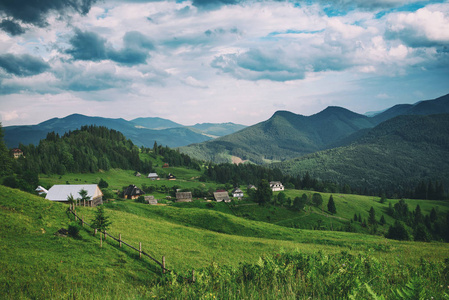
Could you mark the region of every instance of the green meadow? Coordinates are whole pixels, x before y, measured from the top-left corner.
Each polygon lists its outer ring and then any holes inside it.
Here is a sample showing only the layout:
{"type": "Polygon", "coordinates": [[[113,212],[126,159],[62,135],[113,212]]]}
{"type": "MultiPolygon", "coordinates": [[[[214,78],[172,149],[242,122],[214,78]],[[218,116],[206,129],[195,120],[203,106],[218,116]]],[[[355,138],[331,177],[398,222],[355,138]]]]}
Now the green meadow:
{"type": "MultiPolygon", "coordinates": [[[[115,200],[105,204],[105,211],[112,224],[107,232],[138,248],[142,242],[142,250],[159,260],[165,255],[166,267],[172,271],[163,276],[158,265],[146,257],[139,259],[138,253],[107,238],[100,247],[100,235],[93,236],[93,230],[86,226],[80,230],[80,238],[55,236],[59,229],[68,227],[75,220],[67,211],[68,205],[54,202],[0,185],[0,288],[4,299],[145,299],[149,298],[172,299],[209,299],[214,297],[224,299],[269,299],[284,298],[297,299],[318,298],[329,299],[355,297],[371,298],[387,296],[394,299],[401,294],[417,293],[437,299],[446,299],[449,280],[449,248],[447,243],[400,242],[373,235],[292,228],[236,216],[224,203],[218,203],[210,209],[203,202],[187,205],[150,206],[130,200],[115,200]],[[195,283],[190,282],[193,269],[196,275],[195,283]]],[[[95,208],[77,207],[77,212],[88,224],[94,218],[95,208]]],[[[345,201],[362,201],[358,196],[343,198],[333,195],[337,203],[337,216],[345,201]]],[[[376,199],[366,197],[365,202],[376,204],[376,199]]],[[[116,181],[119,186],[123,181],[118,177],[116,181]]],[[[448,208],[439,202],[441,210],[448,208]]],[[[69,176],[59,180],[70,180],[69,176]]]]}

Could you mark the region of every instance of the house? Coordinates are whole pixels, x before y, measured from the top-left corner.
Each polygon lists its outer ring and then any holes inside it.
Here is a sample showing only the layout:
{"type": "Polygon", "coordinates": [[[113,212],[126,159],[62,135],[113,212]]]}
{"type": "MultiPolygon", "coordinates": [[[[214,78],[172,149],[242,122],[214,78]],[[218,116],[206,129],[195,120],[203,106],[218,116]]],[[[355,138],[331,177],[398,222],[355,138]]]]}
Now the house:
{"type": "Polygon", "coordinates": [[[240,199],[243,198],[244,195],[242,190],[238,188],[235,188],[232,192],[232,196],[240,199]]]}
{"type": "Polygon", "coordinates": [[[192,193],[190,192],[177,192],[176,195],[176,202],[192,202],[192,193]]]}
{"type": "Polygon", "coordinates": [[[91,198],[86,202],[77,204],[81,205],[94,207],[103,203],[102,196],[103,198],[103,194],[97,184],[82,184],[80,185],[55,185],[50,188],[45,198],[51,201],[62,202],[68,202],[68,198],[71,194],[74,199],[80,199],[81,197],[79,193],[82,189],[87,191],[87,196],[91,198]]]}
{"type": "Polygon", "coordinates": [[[17,148],[13,148],[15,149],[12,149],[12,153],[14,158],[17,159],[22,156],[23,156],[23,151],[17,148]]]}
{"type": "Polygon", "coordinates": [[[173,174],[169,173],[168,178],[167,176],[168,180],[176,180],[176,178],[173,174]]]}
{"type": "Polygon", "coordinates": [[[168,168],[169,166],[169,164],[168,163],[164,163],[162,167],[163,168],[168,168]]]}
{"type": "Polygon", "coordinates": [[[227,191],[219,190],[215,192],[214,193],[214,197],[217,202],[222,202],[222,201],[226,202],[230,202],[232,200],[229,197],[228,193],[227,191]]]}
{"type": "Polygon", "coordinates": [[[143,191],[134,185],[129,185],[124,191],[124,198],[127,199],[136,199],[145,194],[143,191]]]}
{"type": "Polygon", "coordinates": [[[150,173],[148,174],[150,175],[146,176],[152,180],[160,180],[160,179],[157,173],[150,173]]]}
{"type": "Polygon", "coordinates": [[[49,191],[41,186],[38,186],[35,190],[39,195],[45,194],[49,193],[47,192],[49,191]]]}
{"type": "Polygon", "coordinates": [[[155,199],[153,195],[148,195],[150,196],[145,196],[145,202],[146,202],[151,205],[157,205],[158,201],[159,200],[155,199]]]}
{"type": "Polygon", "coordinates": [[[136,172],[135,175],[137,177],[141,177],[141,173],[140,172],[136,172]]]}
{"type": "Polygon", "coordinates": [[[277,181],[271,181],[270,183],[270,187],[272,190],[273,191],[283,191],[284,189],[284,187],[281,182],[277,181]]]}
{"type": "Polygon", "coordinates": [[[256,186],[251,184],[250,183],[247,187],[248,190],[252,189],[257,190],[256,186]]]}

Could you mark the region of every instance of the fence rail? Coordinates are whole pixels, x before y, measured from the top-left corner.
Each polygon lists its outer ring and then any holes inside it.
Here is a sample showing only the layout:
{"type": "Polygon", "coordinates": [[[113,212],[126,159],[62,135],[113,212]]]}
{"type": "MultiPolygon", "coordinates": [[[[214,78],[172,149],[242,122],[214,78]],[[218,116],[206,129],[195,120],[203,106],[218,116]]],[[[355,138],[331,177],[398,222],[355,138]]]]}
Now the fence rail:
{"type": "MultiPolygon", "coordinates": [[[[121,248],[121,244],[123,244],[138,252],[139,252],[139,256],[143,255],[149,258],[159,265],[162,269],[162,273],[169,272],[171,271],[165,267],[165,256],[162,257],[162,262],[159,261],[144,251],[141,250],[141,243],[139,243],[139,249],[138,249],[122,240],[120,234],[120,238],[117,238],[111,235],[105,231],[100,231],[105,237],[108,236],[119,243],[121,248]]],[[[69,210],[75,217],[75,220],[79,219],[82,225],[82,226],[86,225],[92,228],[97,232],[97,228],[95,228],[90,224],[84,221],[83,217],[80,218],[76,213],[76,209],[75,211],[72,207],[72,205],[70,205],[69,210]]]]}

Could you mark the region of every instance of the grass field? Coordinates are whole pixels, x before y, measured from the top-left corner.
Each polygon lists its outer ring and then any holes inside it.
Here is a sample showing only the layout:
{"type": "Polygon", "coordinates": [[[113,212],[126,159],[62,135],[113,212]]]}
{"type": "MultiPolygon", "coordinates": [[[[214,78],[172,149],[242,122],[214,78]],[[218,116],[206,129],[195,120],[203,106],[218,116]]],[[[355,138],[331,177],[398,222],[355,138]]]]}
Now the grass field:
{"type": "MultiPolygon", "coordinates": [[[[233,273],[225,270],[241,270],[243,264],[258,264],[259,258],[278,253],[302,253],[308,260],[325,262],[331,257],[342,259],[340,253],[347,253],[355,257],[369,257],[378,261],[372,266],[378,266],[379,262],[388,265],[389,273],[395,265],[399,269],[406,268],[411,275],[416,268],[422,268],[422,259],[434,265],[440,277],[432,279],[435,285],[447,284],[447,270],[444,274],[444,260],[448,258],[449,248],[445,243],[430,243],[400,242],[377,236],[340,232],[302,230],[236,217],[229,213],[199,207],[151,206],[129,200],[108,202],[105,210],[112,223],[109,233],[114,236],[121,234],[123,240],[137,248],[140,241],[144,251],[157,258],[166,257],[167,267],[177,272],[162,278],[157,264],[147,259],[138,259],[137,253],[125,248],[119,248],[115,241],[108,240],[99,248],[99,236],[94,237],[89,229],[81,230],[81,238],[59,237],[53,234],[61,228],[67,228],[71,220],[66,213],[67,205],[48,201],[42,198],[0,186],[0,289],[6,299],[30,298],[39,299],[63,298],[70,299],[103,299],[172,298],[197,298],[199,292],[204,300],[209,294],[224,298],[239,298],[237,294],[228,295],[225,291],[237,289],[236,285],[227,288],[223,282],[222,288],[211,283],[209,290],[199,283],[195,287],[185,283],[173,284],[181,279],[175,273],[189,274],[194,268],[201,279],[213,267],[226,282],[233,273]],[[318,251],[327,257],[316,256],[318,251]]],[[[86,220],[92,220],[96,208],[78,207],[77,212],[86,220]]],[[[258,290],[257,282],[242,284],[241,291],[250,294],[252,290],[258,290]]],[[[284,292],[286,287],[278,285],[266,293],[274,298],[278,289],[284,292]]],[[[391,274],[391,280],[396,279],[400,283],[407,282],[411,277],[402,273],[401,281],[391,274]]],[[[444,297],[443,292],[434,292],[436,299],[444,297]]],[[[301,288],[291,281],[290,288],[301,288]]],[[[261,295],[254,291],[254,299],[261,295]]],[[[350,293],[356,293],[355,287],[350,293]]],[[[430,276],[437,276],[429,271],[430,276]]]]}

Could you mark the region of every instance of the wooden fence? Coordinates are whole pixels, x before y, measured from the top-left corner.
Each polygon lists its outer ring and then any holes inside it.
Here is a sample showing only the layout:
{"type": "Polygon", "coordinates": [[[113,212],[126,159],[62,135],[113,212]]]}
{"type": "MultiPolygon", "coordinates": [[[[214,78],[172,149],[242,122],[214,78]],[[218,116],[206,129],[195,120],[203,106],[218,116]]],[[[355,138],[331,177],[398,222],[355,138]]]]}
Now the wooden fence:
{"type": "MultiPolygon", "coordinates": [[[[125,242],[121,239],[121,234],[119,234],[119,238],[117,238],[111,235],[105,231],[100,231],[104,236],[104,237],[108,236],[119,243],[119,246],[122,247],[122,243],[123,244],[138,252],[139,252],[139,256],[141,259],[142,255],[144,255],[152,260],[161,267],[162,271],[162,273],[169,272],[171,271],[165,267],[165,256],[162,256],[162,260],[161,262],[156,259],[144,251],[142,251],[142,245],[140,241],[139,244],[139,249],[125,242]]],[[[69,210],[75,217],[75,222],[78,218],[81,223],[81,224],[84,228],[84,224],[94,229],[94,235],[96,234],[98,230],[91,225],[84,221],[83,217],[79,217],[76,213],[76,211],[72,205],[70,204],[69,210]]],[[[102,247],[102,235],[100,235],[100,244],[102,247]]]]}

